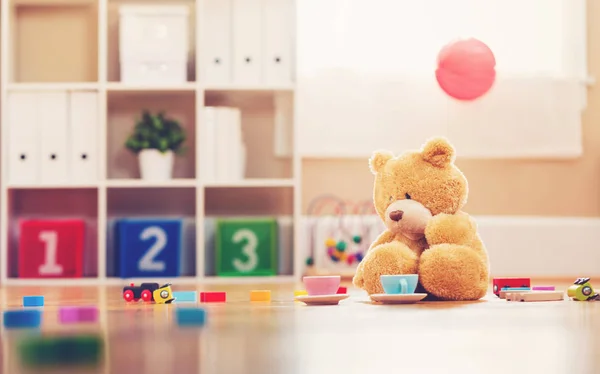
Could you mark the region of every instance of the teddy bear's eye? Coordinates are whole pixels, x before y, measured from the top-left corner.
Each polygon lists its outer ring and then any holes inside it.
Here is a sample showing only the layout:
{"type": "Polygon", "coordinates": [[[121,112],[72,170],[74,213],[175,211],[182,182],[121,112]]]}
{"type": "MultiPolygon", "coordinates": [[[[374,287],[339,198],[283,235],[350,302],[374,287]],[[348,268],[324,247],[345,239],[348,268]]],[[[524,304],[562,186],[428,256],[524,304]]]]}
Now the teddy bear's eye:
{"type": "Polygon", "coordinates": [[[405,193],[406,200],[407,199],[411,199],[411,196],[407,193],[405,193]]]}

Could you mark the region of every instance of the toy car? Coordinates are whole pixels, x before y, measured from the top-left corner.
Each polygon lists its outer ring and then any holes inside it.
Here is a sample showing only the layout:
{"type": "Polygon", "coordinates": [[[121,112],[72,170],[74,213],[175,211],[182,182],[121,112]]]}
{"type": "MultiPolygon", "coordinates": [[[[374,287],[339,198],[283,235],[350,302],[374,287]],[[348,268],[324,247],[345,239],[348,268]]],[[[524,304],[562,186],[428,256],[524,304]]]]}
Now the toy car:
{"type": "Polygon", "coordinates": [[[567,289],[567,293],[568,297],[572,298],[579,301],[585,301],[598,299],[599,294],[595,292],[590,282],[589,283],[590,278],[577,278],[573,285],[572,285],[567,289]]]}
{"type": "Polygon", "coordinates": [[[159,283],[143,283],[139,286],[135,286],[133,282],[130,285],[123,288],[123,297],[126,302],[136,302],[141,299],[146,302],[153,301],[153,292],[159,288],[159,283]]]}

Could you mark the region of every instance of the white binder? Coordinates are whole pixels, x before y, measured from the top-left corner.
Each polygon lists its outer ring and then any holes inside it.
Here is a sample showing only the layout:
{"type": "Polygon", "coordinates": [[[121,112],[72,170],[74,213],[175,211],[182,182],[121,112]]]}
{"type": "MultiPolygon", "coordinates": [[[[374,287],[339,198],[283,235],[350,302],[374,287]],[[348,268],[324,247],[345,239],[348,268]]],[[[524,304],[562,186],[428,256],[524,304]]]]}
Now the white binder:
{"type": "Polygon", "coordinates": [[[98,94],[94,92],[74,92],[70,94],[69,111],[69,137],[68,164],[70,181],[76,183],[93,183],[97,181],[99,173],[98,144],[98,94]]]}
{"type": "Polygon", "coordinates": [[[264,0],[264,56],[263,60],[264,66],[264,80],[267,85],[284,85],[292,83],[293,57],[294,0],[264,0]]]}
{"type": "Polygon", "coordinates": [[[262,31],[262,10],[263,8],[261,0],[233,0],[233,54],[234,58],[233,65],[233,83],[243,85],[256,85],[262,83],[261,73],[263,68],[263,59],[262,46],[263,42],[262,31]]]}
{"type": "Polygon", "coordinates": [[[40,152],[39,151],[39,124],[37,106],[37,95],[33,93],[9,93],[6,107],[7,113],[8,139],[8,182],[11,184],[33,185],[38,183],[40,162],[39,161],[40,152]]]}
{"type": "Polygon", "coordinates": [[[218,118],[218,108],[214,107],[204,107],[204,117],[202,139],[201,139],[203,146],[201,152],[201,163],[202,167],[201,174],[205,182],[214,182],[216,177],[217,156],[216,151],[217,147],[216,142],[216,129],[218,118]]]}
{"type": "Polygon", "coordinates": [[[231,147],[232,141],[231,142],[232,135],[231,128],[229,124],[229,113],[227,108],[218,108],[216,117],[215,136],[215,148],[216,148],[214,160],[215,164],[215,181],[220,182],[230,181],[229,177],[231,165],[233,158],[231,147]]]}
{"type": "Polygon", "coordinates": [[[68,96],[67,92],[44,92],[38,94],[38,116],[40,128],[41,144],[40,183],[45,184],[66,183],[68,179],[67,159],[68,155],[67,151],[68,103],[68,96]]]}
{"type": "Polygon", "coordinates": [[[204,29],[203,36],[205,49],[201,52],[204,53],[204,81],[210,85],[215,85],[231,83],[232,75],[232,0],[205,0],[204,7],[204,29]]]}

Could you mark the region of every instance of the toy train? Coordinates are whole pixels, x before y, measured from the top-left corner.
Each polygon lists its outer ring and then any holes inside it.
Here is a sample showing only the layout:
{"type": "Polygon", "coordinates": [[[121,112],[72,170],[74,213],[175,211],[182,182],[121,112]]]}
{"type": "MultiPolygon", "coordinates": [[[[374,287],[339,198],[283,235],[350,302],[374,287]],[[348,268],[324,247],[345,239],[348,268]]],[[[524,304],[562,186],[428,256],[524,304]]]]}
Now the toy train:
{"type": "Polygon", "coordinates": [[[496,296],[500,297],[500,292],[505,288],[526,288],[530,289],[531,284],[530,278],[493,278],[493,292],[496,296]]]}
{"type": "Polygon", "coordinates": [[[175,299],[173,295],[170,282],[160,287],[158,283],[143,283],[139,286],[135,286],[133,282],[130,285],[123,288],[123,297],[126,302],[138,302],[140,299],[146,302],[154,302],[158,304],[167,304],[172,303],[175,299]]]}
{"type": "Polygon", "coordinates": [[[595,292],[590,282],[590,278],[577,278],[574,283],[567,289],[567,293],[568,297],[578,301],[582,301],[595,300],[599,298],[599,294],[595,292]]]}

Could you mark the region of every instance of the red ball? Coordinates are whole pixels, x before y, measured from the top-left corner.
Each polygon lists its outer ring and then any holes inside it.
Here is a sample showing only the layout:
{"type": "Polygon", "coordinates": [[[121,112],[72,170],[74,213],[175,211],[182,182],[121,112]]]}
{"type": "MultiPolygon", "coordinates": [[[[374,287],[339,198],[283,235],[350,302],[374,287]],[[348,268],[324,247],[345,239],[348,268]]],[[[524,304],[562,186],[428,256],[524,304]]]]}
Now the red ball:
{"type": "Polygon", "coordinates": [[[438,56],[438,67],[436,71],[436,78],[442,90],[452,97],[459,100],[472,100],[477,99],[489,91],[494,83],[496,75],[495,67],[496,63],[494,55],[490,48],[484,43],[476,39],[471,38],[453,42],[443,47],[438,56]]]}

